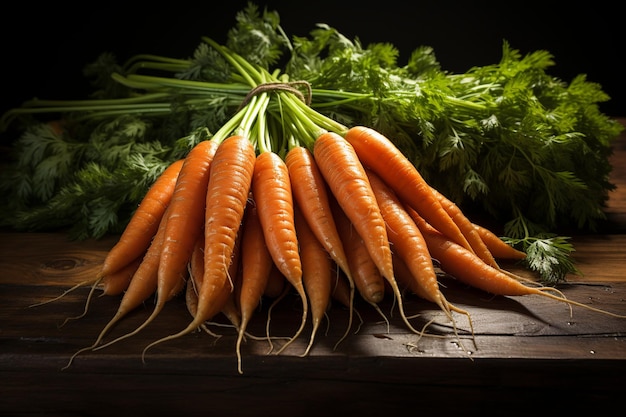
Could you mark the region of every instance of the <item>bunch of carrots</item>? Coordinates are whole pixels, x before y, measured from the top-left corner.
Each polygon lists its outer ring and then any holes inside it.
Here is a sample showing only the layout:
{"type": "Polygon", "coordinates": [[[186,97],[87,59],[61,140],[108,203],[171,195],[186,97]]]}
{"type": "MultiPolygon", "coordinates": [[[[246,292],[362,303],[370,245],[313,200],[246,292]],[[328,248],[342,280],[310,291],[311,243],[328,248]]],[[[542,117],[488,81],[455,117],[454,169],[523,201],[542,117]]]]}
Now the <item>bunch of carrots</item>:
{"type": "Polygon", "coordinates": [[[183,291],[192,320],[180,331],[151,343],[143,350],[202,328],[218,314],[224,314],[237,330],[238,372],[242,372],[240,347],[248,325],[263,296],[280,297],[295,290],[302,303],[301,325],[281,348],[279,353],[303,333],[310,309],[313,327],[306,355],[333,296],[349,307],[350,320],[342,341],[351,329],[356,295],[377,309],[390,288],[406,326],[420,336],[426,329],[415,329],[403,309],[401,290],[405,289],[438,306],[450,321],[458,337],[454,314],[464,315],[472,326],[469,313],[447,301],[438,281],[433,258],[441,270],[470,285],[496,295],[515,296],[536,294],[587,308],[591,307],[568,300],[554,287],[542,287],[499,268],[496,258],[523,259],[525,254],[508,245],[489,230],[471,222],[456,205],[425,182],[415,167],[387,137],[366,126],[346,127],[308,107],[307,91],[279,74],[270,74],[207,38],[207,40],[249,83],[251,91],[237,113],[208,139],[198,142],[184,158],[171,164],[150,188],[115,246],[110,250],[92,286],[109,295],[122,295],[119,308],[92,345],[75,353],[99,349],[138,333],[158,316],[168,301],[183,291]],[[150,318],[132,332],[102,344],[105,336],[118,321],[153,295],[157,298],[150,318]]]}

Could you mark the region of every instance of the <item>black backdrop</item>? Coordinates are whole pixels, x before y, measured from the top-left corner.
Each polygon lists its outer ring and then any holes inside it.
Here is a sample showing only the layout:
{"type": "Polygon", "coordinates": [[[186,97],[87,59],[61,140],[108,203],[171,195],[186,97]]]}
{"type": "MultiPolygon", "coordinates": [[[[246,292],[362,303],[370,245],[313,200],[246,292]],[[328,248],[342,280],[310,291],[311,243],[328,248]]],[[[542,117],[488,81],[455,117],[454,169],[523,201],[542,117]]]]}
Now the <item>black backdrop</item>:
{"type": "MultiPolygon", "coordinates": [[[[256,4],[279,12],[282,24],[288,35],[306,35],[319,22],[327,23],[351,38],[358,37],[364,45],[373,42],[391,42],[401,51],[400,64],[416,46],[431,45],[443,69],[461,73],[469,68],[499,62],[503,39],[523,53],[544,49],[553,53],[556,64],[549,73],[568,82],[577,74],[586,74],[589,80],[600,84],[611,100],[601,105],[601,110],[609,116],[626,117],[626,96],[622,78],[625,68],[622,63],[626,37],[620,13],[605,0],[590,2],[583,7],[564,2],[536,1],[514,2],[466,1],[420,1],[378,0],[374,2],[329,0],[257,0],[256,4]]],[[[105,51],[114,53],[121,62],[135,53],[152,53],[183,58],[190,56],[204,34],[222,42],[227,30],[234,25],[236,12],[245,6],[247,0],[195,1],[171,1],[164,4],[111,1],[105,2],[84,2],[70,7],[56,1],[36,6],[29,2],[17,3],[10,12],[5,12],[1,32],[3,46],[1,71],[3,91],[2,111],[35,96],[51,99],[85,98],[90,89],[82,75],[83,66],[105,51]]]]}

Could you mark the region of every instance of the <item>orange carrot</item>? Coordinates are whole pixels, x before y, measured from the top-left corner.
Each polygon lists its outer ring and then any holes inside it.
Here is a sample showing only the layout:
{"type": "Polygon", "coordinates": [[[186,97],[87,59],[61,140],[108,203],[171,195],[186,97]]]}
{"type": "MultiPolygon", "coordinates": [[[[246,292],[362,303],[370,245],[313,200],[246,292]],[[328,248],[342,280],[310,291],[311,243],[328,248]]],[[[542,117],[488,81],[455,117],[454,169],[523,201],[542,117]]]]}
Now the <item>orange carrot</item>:
{"type": "Polygon", "coordinates": [[[127,290],[132,278],[139,267],[145,254],[142,254],[133,261],[117,271],[104,276],[103,276],[101,281],[103,290],[103,295],[118,295],[127,290]]]}
{"type": "Polygon", "coordinates": [[[395,275],[398,282],[402,290],[408,290],[414,293],[421,298],[427,299],[425,290],[424,292],[419,285],[417,285],[412,273],[402,258],[398,254],[394,252],[393,255],[393,262],[395,275]]]}
{"type": "Polygon", "coordinates": [[[457,205],[442,194],[437,190],[431,187],[432,191],[442,206],[459,228],[469,242],[474,253],[486,263],[495,268],[499,268],[499,267],[494,257],[480,236],[473,224],[465,215],[457,205]]]}
{"type": "Polygon", "coordinates": [[[187,266],[196,243],[202,232],[206,199],[206,193],[209,177],[210,167],[219,142],[205,140],[194,146],[185,158],[177,181],[168,212],[166,227],[159,261],[158,278],[157,303],[153,315],[146,322],[150,322],[162,309],[166,300],[170,298],[174,289],[180,284],[186,274],[187,266]]]}
{"type": "MultiPolygon", "coordinates": [[[[200,292],[204,275],[204,247],[205,245],[204,234],[201,234],[197,241],[191,256],[189,264],[190,276],[194,285],[196,293],[200,292]]],[[[234,297],[234,292],[232,292],[222,310],[223,315],[227,318],[237,330],[241,323],[240,315],[234,297]]],[[[239,269],[240,265],[239,260],[240,255],[239,244],[242,235],[238,233],[233,251],[228,271],[229,277],[238,276],[239,269]]],[[[203,325],[204,330],[215,336],[215,333],[211,332],[203,325]]]]}
{"type": "Polygon", "coordinates": [[[314,158],[310,151],[302,146],[295,146],[289,150],[285,158],[291,180],[294,198],[309,226],[317,238],[340,268],[349,276],[347,258],[331,212],[326,182],[318,168],[314,158]]]}
{"type": "Polygon", "coordinates": [[[521,260],[526,258],[526,253],[516,249],[512,246],[508,244],[490,230],[480,225],[474,224],[474,226],[478,234],[494,257],[504,259],[521,260]]]}
{"type": "Polygon", "coordinates": [[[430,253],[439,263],[442,270],[461,282],[494,295],[507,296],[515,296],[538,295],[569,304],[571,306],[577,306],[601,313],[620,318],[626,318],[626,315],[621,315],[595,308],[591,306],[567,299],[560,291],[553,287],[537,287],[526,285],[506,272],[492,267],[483,262],[478,256],[452,241],[437,230],[417,213],[413,211],[411,215],[415,220],[427,243],[430,253]]]}
{"type": "MultiPolygon", "coordinates": [[[[198,303],[198,290],[201,283],[203,267],[203,249],[205,248],[198,243],[194,249],[189,265],[189,278],[186,285],[185,294],[185,303],[188,310],[192,317],[196,315],[198,303]]],[[[204,331],[217,339],[218,339],[222,336],[213,332],[207,327],[206,322],[199,326],[204,331]]]]}
{"type": "Polygon", "coordinates": [[[166,208],[170,203],[174,191],[175,185],[184,161],[180,159],[170,164],[157,179],[143,198],[117,242],[108,252],[98,276],[103,277],[109,275],[125,266],[144,254],[156,233],[166,208]]]}
{"type": "Polygon", "coordinates": [[[266,244],[263,231],[255,204],[249,201],[248,206],[244,215],[245,219],[242,228],[241,256],[242,260],[241,264],[242,272],[240,286],[237,291],[239,295],[237,299],[241,318],[236,346],[236,351],[238,359],[238,371],[242,375],[241,344],[248,324],[260,302],[266,287],[272,267],[273,261],[266,244]]]}
{"type": "Polygon", "coordinates": [[[187,284],[185,292],[185,304],[189,312],[193,316],[191,317],[195,316],[197,309],[198,296],[197,295],[197,288],[194,283],[194,276],[192,272],[190,272],[190,278],[187,284]]]}
{"type": "Polygon", "coordinates": [[[314,156],[318,166],[336,200],[363,240],[372,258],[382,274],[386,278],[393,278],[393,273],[391,253],[384,222],[363,166],[350,143],[334,132],[325,132],[317,138],[314,144],[314,156]]]}
{"type": "Polygon", "coordinates": [[[252,192],[255,200],[260,222],[262,226],[267,247],[277,267],[301,297],[302,307],[302,318],[300,326],[290,341],[281,348],[281,352],[300,335],[304,328],[308,312],[308,304],[302,280],[302,268],[297,235],[295,230],[292,188],[287,166],[282,158],[277,154],[271,151],[265,151],[258,156],[255,164],[252,185],[252,192]]]}
{"type": "Polygon", "coordinates": [[[370,170],[366,171],[387,227],[388,236],[397,256],[404,261],[410,272],[413,279],[409,281],[409,286],[413,291],[427,300],[436,304],[446,315],[451,322],[455,333],[458,337],[456,323],[452,314],[453,310],[469,315],[449,303],[441,291],[430,253],[421,232],[396,195],[378,176],[370,170]]]}
{"type": "Polygon", "coordinates": [[[384,299],[385,290],[384,279],[369,253],[363,241],[348,218],[338,205],[333,203],[333,212],[335,221],[348,257],[349,269],[357,290],[364,300],[373,305],[380,303],[384,299]]]}
{"type": "Polygon", "coordinates": [[[157,290],[157,274],[160,254],[164,236],[167,211],[161,220],[156,234],[138,268],[134,274],[123,296],[116,312],[100,333],[92,345],[78,350],[70,359],[64,369],[70,366],[74,358],[81,352],[103,348],[127,336],[126,335],[100,346],[100,344],[105,335],[124,317],[140,305],[157,290]]]}
{"type": "Polygon", "coordinates": [[[197,239],[189,263],[189,272],[190,280],[197,294],[199,292],[202,285],[202,280],[204,276],[204,233],[197,239]]]}
{"type": "Polygon", "coordinates": [[[437,229],[454,241],[471,250],[471,246],[459,228],[443,208],[433,193],[431,188],[408,158],[386,137],[376,130],[362,126],[354,126],[347,131],[345,138],[354,148],[361,161],[384,180],[383,181],[395,191],[400,199],[417,210],[423,217],[437,229]]]}
{"type": "Polygon", "coordinates": [[[306,356],[309,352],[314,343],[315,337],[330,304],[331,294],[333,261],[325,249],[314,234],[300,209],[299,205],[295,203],[294,212],[296,229],[300,246],[300,254],[302,262],[304,285],[310,305],[312,321],[312,330],[309,343],[305,351],[302,356],[306,356]]]}
{"type": "Polygon", "coordinates": [[[188,272],[187,268],[195,245],[202,231],[202,227],[207,185],[209,174],[209,168],[217,147],[217,142],[207,140],[200,142],[194,146],[185,158],[176,182],[171,200],[164,217],[165,223],[163,234],[157,274],[156,304],[150,316],[139,326],[134,330],[116,339],[108,344],[133,336],[149,325],[163,309],[167,301],[183,289],[188,272]]]}
{"type": "Polygon", "coordinates": [[[94,292],[97,287],[103,284],[103,295],[118,295],[128,285],[132,270],[137,266],[138,261],[145,253],[158,228],[163,214],[171,199],[175,183],[182,166],[183,160],[178,160],[169,165],[156,180],[145,195],[116,244],[111,248],[95,278],[80,282],[53,299],[38,303],[32,306],[45,304],[59,299],[76,289],[89,285],[93,286],[86,300],[84,312],[80,316],[70,318],[66,320],[75,319],[85,315],[94,292]]]}
{"type": "Polygon", "coordinates": [[[232,277],[228,276],[228,269],[237,238],[251,185],[256,156],[254,147],[247,137],[235,135],[223,140],[216,151],[211,166],[207,191],[201,195],[206,197],[206,208],[204,228],[205,239],[203,284],[198,296],[198,308],[195,316],[188,326],[179,332],[160,339],[145,347],[143,353],[156,344],[176,338],[194,331],[203,323],[213,317],[221,311],[233,287],[232,277]]]}
{"type": "MultiPolygon", "coordinates": [[[[352,292],[352,299],[354,299],[355,285],[349,269],[349,265],[339,233],[332,214],[326,183],[316,163],[312,153],[304,146],[293,146],[288,152],[285,158],[291,180],[294,198],[299,207],[302,214],[312,232],[334,261],[346,275],[352,292]]],[[[347,335],[352,325],[353,316],[351,311],[345,336],[347,335]]]]}
{"type": "Polygon", "coordinates": [[[90,304],[97,288],[102,288],[102,295],[119,295],[127,289],[132,277],[139,266],[143,257],[144,256],[140,256],[130,263],[118,270],[105,276],[100,277],[94,280],[93,278],[78,283],[64,291],[63,293],[53,298],[37,303],[31,304],[30,307],[33,307],[50,303],[60,299],[76,289],[92,285],[86,300],[84,310],[79,316],[69,317],[59,326],[62,326],[69,321],[84,317],[87,313],[90,304]]]}
{"type": "Polygon", "coordinates": [[[241,242],[242,238],[241,227],[240,229],[240,233],[237,235],[228,271],[228,276],[233,277],[233,289],[230,293],[221,311],[222,314],[227,318],[238,332],[241,325],[241,313],[238,306],[238,302],[235,298],[235,288],[241,285],[241,242]]]}
{"type": "Polygon", "coordinates": [[[131,311],[140,305],[149,297],[155,293],[157,286],[157,275],[161,249],[164,238],[166,218],[164,217],[154,239],[123,296],[115,316],[103,331],[101,335],[104,335],[114,324],[131,311]]]}
{"type": "Polygon", "coordinates": [[[284,276],[278,269],[275,264],[272,264],[272,267],[268,277],[268,281],[265,289],[263,295],[264,297],[273,298],[277,298],[283,293],[286,286],[286,280],[284,276]]]}
{"type": "Polygon", "coordinates": [[[443,311],[448,310],[443,301],[443,296],[440,292],[433,263],[421,233],[396,196],[377,175],[368,169],[366,172],[375,195],[386,225],[389,240],[395,252],[406,264],[414,275],[418,285],[422,287],[429,296],[429,301],[435,302],[443,311]]]}
{"type": "Polygon", "coordinates": [[[399,289],[394,277],[392,256],[387,235],[386,226],[364,168],[352,145],[340,135],[332,132],[326,132],[318,136],[314,144],[314,156],[319,168],[335,198],[363,241],[381,274],[391,286],[398,301],[401,316],[409,329],[418,333],[409,322],[404,312],[399,289]]]}
{"type": "Polygon", "coordinates": [[[238,247],[239,232],[243,219],[251,184],[253,171],[256,157],[254,148],[246,136],[231,136],[223,141],[216,152],[212,164],[206,199],[206,209],[204,229],[205,242],[204,257],[204,273],[202,290],[199,295],[199,306],[197,315],[184,332],[191,330],[198,322],[207,320],[219,312],[225,301],[224,290],[227,296],[233,289],[233,278],[229,266],[238,247]]]}

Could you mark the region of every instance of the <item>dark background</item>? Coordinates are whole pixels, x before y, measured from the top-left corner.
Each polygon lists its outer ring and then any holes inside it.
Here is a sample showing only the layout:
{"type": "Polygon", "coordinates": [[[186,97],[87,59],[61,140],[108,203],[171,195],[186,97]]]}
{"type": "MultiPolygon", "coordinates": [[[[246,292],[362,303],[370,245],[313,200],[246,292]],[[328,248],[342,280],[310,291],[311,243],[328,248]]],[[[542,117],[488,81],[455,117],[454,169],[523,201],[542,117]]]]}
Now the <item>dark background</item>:
{"type": "MultiPolygon", "coordinates": [[[[358,37],[364,45],[373,42],[391,42],[401,51],[399,64],[404,64],[410,52],[418,46],[432,46],[443,69],[453,72],[463,72],[474,66],[489,65],[500,61],[503,39],[524,54],[542,49],[552,53],[556,63],[549,73],[569,83],[577,74],[586,74],[589,81],[597,82],[612,99],[599,107],[608,116],[626,117],[626,97],[623,81],[624,22],[619,12],[605,0],[589,2],[587,6],[568,6],[566,2],[552,2],[416,1],[383,0],[372,3],[339,0],[259,1],[255,4],[279,12],[282,25],[288,35],[307,35],[316,23],[322,22],[334,27],[350,38],[358,37]]],[[[14,5],[11,12],[5,12],[1,33],[3,45],[2,59],[3,111],[35,96],[50,99],[84,98],[91,91],[82,74],[83,67],[105,51],[114,53],[120,62],[137,53],[151,53],[180,58],[190,57],[203,34],[223,43],[227,30],[235,24],[235,14],[245,6],[246,0],[222,0],[218,2],[174,1],[158,6],[156,1],[144,4],[131,2],[84,2],[70,7],[54,1],[35,6],[29,2],[14,5]]]]}

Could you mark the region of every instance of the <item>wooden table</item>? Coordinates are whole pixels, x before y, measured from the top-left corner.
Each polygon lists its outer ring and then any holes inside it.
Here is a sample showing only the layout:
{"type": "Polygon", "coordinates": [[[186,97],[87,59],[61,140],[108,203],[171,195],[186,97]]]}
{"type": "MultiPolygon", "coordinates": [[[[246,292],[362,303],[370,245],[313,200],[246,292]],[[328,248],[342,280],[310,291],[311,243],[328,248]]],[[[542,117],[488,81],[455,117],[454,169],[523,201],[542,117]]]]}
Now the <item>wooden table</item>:
{"type": "MultiPolygon", "coordinates": [[[[626,380],[626,320],[574,307],[572,317],[566,306],[541,297],[501,298],[465,288],[445,277],[449,300],[472,313],[477,347],[464,335],[461,346],[443,320],[432,330],[446,337],[425,337],[420,340],[393,314],[388,328],[379,315],[365,305],[357,305],[364,324],[333,350],[347,323],[347,310],[334,305],[310,355],[301,357],[309,337],[307,333],[280,355],[268,354],[268,341],[250,339],[243,345],[243,375],[238,374],[233,328],[212,326],[212,330],[223,335],[219,340],[201,331],[151,348],[142,363],[141,350],[153,340],[182,329],[191,318],[181,298],[173,300],[154,323],[137,335],[102,350],[80,354],[69,368],[62,370],[75,350],[90,345],[116,309],[119,297],[96,297],[85,316],[58,327],[67,317],[81,314],[88,289],[79,289],[54,302],[35,307],[29,305],[53,298],[75,283],[93,277],[109,248],[117,241],[115,236],[97,241],[71,242],[62,234],[0,233],[0,416],[108,416],[119,411],[145,415],[277,416],[364,415],[431,412],[464,415],[523,415],[550,410],[607,412],[622,404],[626,380]]],[[[626,314],[626,134],[615,143],[613,182],[617,185],[606,210],[609,220],[602,234],[574,236],[575,258],[583,276],[572,276],[560,288],[568,298],[621,314],[626,314]]],[[[298,299],[287,298],[272,311],[272,334],[288,336],[296,330],[300,316],[298,299]]],[[[415,326],[441,314],[429,304],[408,296],[404,307],[409,314],[421,314],[412,320],[415,326]]],[[[111,335],[120,335],[137,327],[148,315],[152,306],[148,303],[114,328],[111,335]]],[[[263,305],[249,329],[252,334],[264,336],[268,304],[263,305]]],[[[391,303],[382,305],[388,313],[391,303]]]]}

